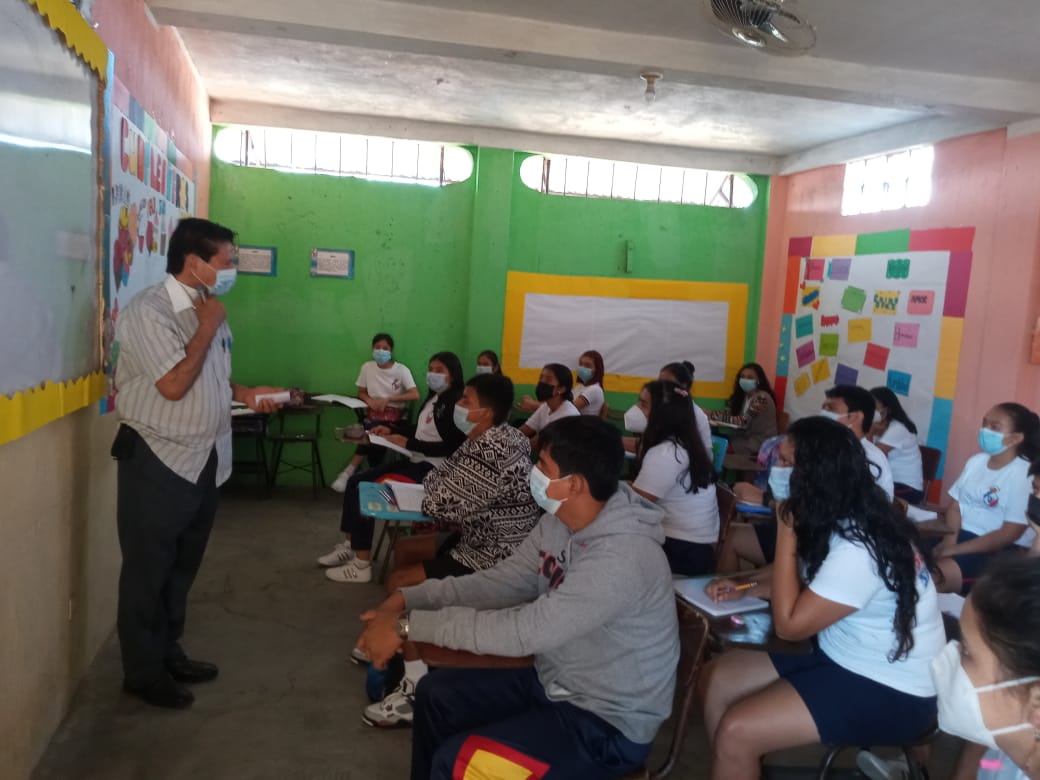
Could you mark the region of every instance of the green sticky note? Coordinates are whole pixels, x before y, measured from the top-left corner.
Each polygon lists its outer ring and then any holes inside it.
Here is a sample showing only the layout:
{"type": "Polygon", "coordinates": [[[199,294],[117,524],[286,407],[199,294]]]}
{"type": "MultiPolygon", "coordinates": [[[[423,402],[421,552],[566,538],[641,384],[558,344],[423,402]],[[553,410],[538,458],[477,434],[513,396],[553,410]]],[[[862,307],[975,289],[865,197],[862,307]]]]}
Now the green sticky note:
{"type": "Polygon", "coordinates": [[[889,260],[887,264],[886,278],[893,279],[904,279],[908,278],[910,270],[910,260],[902,258],[895,258],[889,260]]]}
{"type": "Polygon", "coordinates": [[[841,306],[848,311],[858,313],[862,311],[866,301],[866,293],[863,289],[849,285],[845,290],[842,297],[841,306]]]}
{"type": "Polygon", "coordinates": [[[838,357],[839,338],[838,334],[832,333],[827,333],[820,336],[820,340],[819,355],[825,356],[838,357]]]}
{"type": "Polygon", "coordinates": [[[812,314],[807,314],[796,319],[796,338],[802,338],[813,335],[813,318],[812,314]]]}

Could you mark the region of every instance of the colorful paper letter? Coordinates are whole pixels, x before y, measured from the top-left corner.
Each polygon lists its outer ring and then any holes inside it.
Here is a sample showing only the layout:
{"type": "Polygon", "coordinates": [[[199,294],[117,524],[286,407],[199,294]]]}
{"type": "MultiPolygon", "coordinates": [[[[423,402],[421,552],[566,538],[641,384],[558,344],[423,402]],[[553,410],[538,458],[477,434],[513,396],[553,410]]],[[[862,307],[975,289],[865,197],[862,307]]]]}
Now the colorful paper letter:
{"type": "Polygon", "coordinates": [[[829,361],[825,359],[822,359],[815,362],[812,366],[811,371],[814,384],[820,384],[830,379],[831,375],[829,361]]]}
{"type": "Polygon", "coordinates": [[[889,370],[887,373],[887,387],[897,394],[905,396],[909,395],[911,380],[911,374],[895,370],[889,370]]]}
{"type": "Polygon", "coordinates": [[[805,281],[822,281],[824,277],[824,272],[825,260],[822,258],[808,258],[806,262],[805,281]]]}
{"type": "Polygon", "coordinates": [[[868,318],[848,320],[848,339],[849,343],[858,343],[870,341],[872,337],[872,320],[868,318]]]}
{"type": "Polygon", "coordinates": [[[825,315],[821,317],[820,323],[821,327],[835,327],[839,325],[840,321],[840,317],[836,315],[825,315]]]}
{"type": "Polygon", "coordinates": [[[886,278],[893,279],[904,279],[908,278],[910,270],[910,259],[889,259],[887,265],[886,278]]]}
{"type": "Polygon", "coordinates": [[[798,396],[803,395],[810,387],[812,383],[808,373],[802,373],[795,379],[794,388],[798,396]]]}
{"type": "Polygon", "coordinates": [[[839,335],[835,333],[826,333],[820,335],[820,342],[819,355],[826,356],[836,357],[838,353],[839,343],[839,335]]]}
{"type": "Polygon", "coordinates": [[[898,347],[916,348],[918,344],[918,340],[920,329],[920,324],[916,323],[895,323],[893,346],[898,347]]]}
{"type": "Polygon", "coordinates": [[[832,280],[848,281],[851,263],[851,258],[834,258],[830,260],[829,277],[832,280]]]}
{"type": "Polygon", "coordinates": [[[820,286],[804,288],[801,300],[803,306],[819,309],[820,303],[819,297],[820,295],[820,286]]]}
{"type": "Polygon", "coordinates": [[[809,342],[799,346],[796,350],[796,356],[799,368],[803,368],[813,362],[816,359],[814,343],[809,342]]]}
{"type": "Polygon", "coordinates": [[[842,308],[855,313],[860,313],[865,305],[866,299],[866,293],[863,289],[849,285],[844,291],[841,302],[842,308]]]}
{"type": "Polygon", "coordinates": [[[796,338],[803,338],[813,335],[813,315],[809,314],[796,318],[796,338]]]}
{"type": "Polygon", "coordinates": [[[878,291],[874,294],[873,303],[873,313],[876,315],[896,315],[900,295],[899,291],[878,291]]]}
{"type": "Polygon", "coordinates": [[[835,385],[856,385],[858,382],[858,370],[844,364],[838,363],[835,374],[835,385]]]}
{"type": "Polygon", "coordinates": [[[929,315],[933,312],[935,296],[934,291],[912,290],[909,294],[907,313],[911,315],[929,315]]]}
{"type": "Polygon", "coordinates": [[[865,366],[881,370],[885,370],[890,352],[888,348],[873,343],[869,343],[866,348],[865,356],[863,361],[865,366]]]}

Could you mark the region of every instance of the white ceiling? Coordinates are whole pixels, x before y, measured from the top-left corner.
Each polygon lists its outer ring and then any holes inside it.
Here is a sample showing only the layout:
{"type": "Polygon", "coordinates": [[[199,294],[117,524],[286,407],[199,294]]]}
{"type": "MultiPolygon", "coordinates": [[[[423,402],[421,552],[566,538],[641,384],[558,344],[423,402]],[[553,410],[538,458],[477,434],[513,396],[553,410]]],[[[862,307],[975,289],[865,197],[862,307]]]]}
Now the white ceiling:
{"type": "Polygon", "coordinates": [[[806,57],[772,57],[731,43],[707,22],[700,0],[562,0],[432,0],[419,4],[364,0],[237,0],[152,0],[149,4],[158,22],[177,26],[210,94],[213,121],[335,130],[770,173],[795,170],[1040,117],[1040,48],[1033,39],[1040,28],[1039,0],[800,0],[796,9],[817,27],[818,44],[806,57]],[[665,74],[653,106],[643,103],[640,73],[649,67],[665,74]]]}

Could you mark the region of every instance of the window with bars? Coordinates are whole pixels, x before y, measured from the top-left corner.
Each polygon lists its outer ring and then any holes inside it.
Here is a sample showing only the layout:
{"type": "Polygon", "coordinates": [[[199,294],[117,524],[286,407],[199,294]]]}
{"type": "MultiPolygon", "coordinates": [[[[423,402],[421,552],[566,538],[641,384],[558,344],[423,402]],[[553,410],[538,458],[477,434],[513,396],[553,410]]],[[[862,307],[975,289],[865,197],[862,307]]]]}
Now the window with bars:
{"type": "Polygon", "coordinates": [[[473,158],[469,151],[460,147],[431,143],[341,134],[266,128],[227,127],[220,130],[214,140],[214,153],[217,158],[230,164],[279,170],[289,172],[335,175],[438,187],[467,180],[473,172],[473,158]]]}
{"type": "Polygon", "coordinates": [[[851,162],[846,165],[842,205],[842,215],[853,215],[878,212],[926,205],[930,200],[932,188],[931,179],[934,151],[933,146],[923,146],[851,162]]]}
{"type": "Polygon", "coordinates": [[[731,208],[746,208],[754,202],[757,191],[751,180],[741,174],[685,168],[640,164],[570,156],[554,156],[535,155],[524,160],[520,169],[521,179],[526,186],[543,193],[573,196],[701,205],[731,208]]]}

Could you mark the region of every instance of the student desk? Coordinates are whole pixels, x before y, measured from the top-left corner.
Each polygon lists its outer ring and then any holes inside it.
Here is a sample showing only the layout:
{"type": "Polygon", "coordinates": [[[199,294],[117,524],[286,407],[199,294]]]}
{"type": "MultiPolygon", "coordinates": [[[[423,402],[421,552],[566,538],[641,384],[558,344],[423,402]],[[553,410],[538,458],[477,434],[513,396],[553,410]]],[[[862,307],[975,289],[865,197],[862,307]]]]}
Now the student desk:
{"type": "Polygon", "coordinates": [[[392,500],[391,487],[373,482],[361,482],[359,486],[359,507],[362,515],[385,521],[384,526],[373,549],[373,557],[377,558],[384,539],[389,541],[380,576],[380,582],[385,580],[391,553],[403,526],[419,522],[433,522],[432,518],[421,513],[400,510],[392,500]]]}
{"type": "Polygon", "coordinates": [[[771,612],[768,608],[742,613],[738,616],[743,620],[743,625],[734,624],[732,616],[716,617],[706,616],[709,624],[711,643],[718,650],[734,648],[800,655],[808,655],[812,650],[811,642],[807,640],[794,642],[781,639],[774,632],[771,612]]]}

